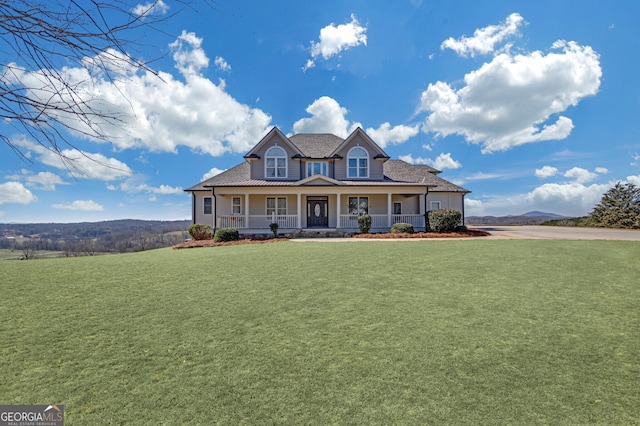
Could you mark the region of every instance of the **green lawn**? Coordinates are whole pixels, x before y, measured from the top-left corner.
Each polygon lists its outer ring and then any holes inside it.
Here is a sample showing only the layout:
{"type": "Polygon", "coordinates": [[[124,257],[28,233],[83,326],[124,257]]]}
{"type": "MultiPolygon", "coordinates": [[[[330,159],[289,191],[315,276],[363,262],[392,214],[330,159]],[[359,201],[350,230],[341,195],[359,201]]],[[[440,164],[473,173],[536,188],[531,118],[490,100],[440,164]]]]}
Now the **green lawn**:
{"type": "Polygon", "coordinates": [[[23,261],[0,261],[0,404],[65,404],[67,425],[140,424],[469,424],[627,425],[640,423],[640,244],[635,242],[514,240],[502,241],[480,240],[460,241],[287,242],[181,250],[164,249],[133,254],[23,261]]]}

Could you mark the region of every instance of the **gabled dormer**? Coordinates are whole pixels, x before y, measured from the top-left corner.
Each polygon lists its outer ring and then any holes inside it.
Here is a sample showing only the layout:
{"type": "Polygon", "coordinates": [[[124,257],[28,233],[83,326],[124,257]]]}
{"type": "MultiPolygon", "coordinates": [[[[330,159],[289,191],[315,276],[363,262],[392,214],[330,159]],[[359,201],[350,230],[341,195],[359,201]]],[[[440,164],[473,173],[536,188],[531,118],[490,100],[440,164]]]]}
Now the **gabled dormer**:
{"type": "Polygon", "coordinates": [[[305,155],[275,126],[269,133],[263,137],[261,141],[244,156],[245,160],[249,162],[251,179],[272,181],[283,180],[299,180],[301,176],[299,160],[305,155]]]}
{"type": "Polygon", "coordinates": [[[359,126],[334,151],[331,155],[343,161],[336,162],[335,173],[335,179],[342,180],[373,180],[380,181],[384,179],[383,164],[389,157],[359,126]]]}

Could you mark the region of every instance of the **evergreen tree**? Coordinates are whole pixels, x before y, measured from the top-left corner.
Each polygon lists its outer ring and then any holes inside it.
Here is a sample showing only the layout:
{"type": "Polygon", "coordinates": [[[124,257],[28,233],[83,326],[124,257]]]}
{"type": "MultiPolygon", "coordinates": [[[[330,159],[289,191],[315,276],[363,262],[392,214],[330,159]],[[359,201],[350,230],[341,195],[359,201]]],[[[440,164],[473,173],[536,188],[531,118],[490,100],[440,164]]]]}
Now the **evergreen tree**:
{"type": "Polygon", "coordinates": [[[618,182],[615,186],[608,190],[603,196],[599,204],[595,206],[589,216],[589,222],[592,226],[612,228],[619,228],[636,229],[640,228],[640,188],[631,183],[624,183],[618,182]]]}

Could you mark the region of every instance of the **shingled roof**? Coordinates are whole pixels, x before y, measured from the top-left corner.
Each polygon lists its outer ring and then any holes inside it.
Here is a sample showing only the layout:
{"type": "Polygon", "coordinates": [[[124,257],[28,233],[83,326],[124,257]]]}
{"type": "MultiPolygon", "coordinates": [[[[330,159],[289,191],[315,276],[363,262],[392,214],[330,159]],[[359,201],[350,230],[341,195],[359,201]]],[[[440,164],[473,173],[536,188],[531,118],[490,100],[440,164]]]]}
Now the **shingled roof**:
{"type": "Polygon", "coordinates": [[[435,186],[429,192],[452,192],[469,193],[470,191],[454,184],[437,176],[436,173],[440,173],[440,171],[429,166],[425,165],[413,165],[401,160],[387,160],[383,165],[383,172],[386,178],[396,182],[409,182],[422,183],[435,186]]]}
{"type": "Polygon", "coordinates": [[[345,140],[333,134],[297,134],[288,138],[306,157],[317,159],[328,158],[345,140]]]}
{"type": "MultiPolygon", "coordinates": [[[[425,165],[412,165],[401,160],[387,160],[383,165],[385,181],[343,181],[345,185],[373,186],[394,184],[398,186],[416,184],[423,184],[430,187],[429,192],[453,192],[468,193],[471,192],[437,176],[437,170],[425,165]]],[[[255,180],[250,178],[250,165],[247,161],[238,165],[185,190],[188,191],[207,190],[212,187],[221,186],[227,187],[234,186],[244,187],[255,186],[296,186],[299,181],[275,181],[255,180]]],[[[311,137],[307,141],[312,141],[311,137]]],[[[320,138],[315,141],[324,139],[320,138]]]]}

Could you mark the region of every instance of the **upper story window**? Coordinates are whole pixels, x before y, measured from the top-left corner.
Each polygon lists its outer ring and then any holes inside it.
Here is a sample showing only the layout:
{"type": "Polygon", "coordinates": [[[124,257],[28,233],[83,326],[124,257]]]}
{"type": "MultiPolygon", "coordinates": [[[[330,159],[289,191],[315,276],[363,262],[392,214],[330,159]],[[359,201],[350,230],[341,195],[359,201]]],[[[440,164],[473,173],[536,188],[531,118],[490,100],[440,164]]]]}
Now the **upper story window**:
{"type": "Polygon", "coordinates": [[[319,174],[321,175],[328,176],[328,163],[326,162],[307,162],[307,177],[308,177],[319,174]]]}
{"type": "Polygon", "coordinates": [[[275,146],[266,151],[266,165],[265,176],[268,178],[287,178],[287,159],[285,150],[279,147],[275,146]]]}
{"type": "Polygon", "coordinates": [[[204,204],[203,213],[206,215],[212,214],[212,198],[210,197],[204,197],[204,204]]]}
{"type": "Polygon", "coordinates": [[[349,151],[348,158],[348,178],[364,178],[368,177],[368,154],[366,150],[360,147],[355,147],[349,151]]]}

